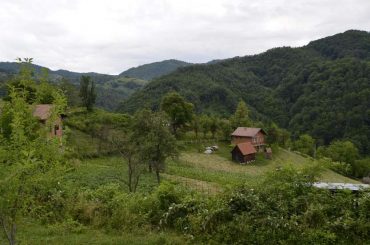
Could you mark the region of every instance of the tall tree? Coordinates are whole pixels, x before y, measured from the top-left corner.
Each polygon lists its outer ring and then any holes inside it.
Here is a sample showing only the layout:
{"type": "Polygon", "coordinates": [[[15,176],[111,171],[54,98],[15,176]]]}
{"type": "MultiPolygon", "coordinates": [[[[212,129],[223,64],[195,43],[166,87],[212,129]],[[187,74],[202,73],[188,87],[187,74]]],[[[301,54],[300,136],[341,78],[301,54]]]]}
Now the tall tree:
{"type": "Polygon", "coordinates": [[[234,114],[230,119],[233,129],[235,129],[238,127],[245,127],[250,126],[251,122],[251,121],[249,117],[249,110],[245,102],[241,100],[237,106],[236,110],[234,114]]]}
{"type": "Polygon", "coordinates": [[[95,103],[96,97],[95,85],[90,76],[82,76],[80,82],[80,91],[79,95],[81,98],[83,105],[88,111],[92,111],[95,103]]]}
{"type": "Polygon", "coordinates": [[[222,141],[223,140],[229,141],[230,140],[230,136],[232,132],[232,128],[229,120],[227,119],[221,119],[219,122],[219,129],[221,133],[222,137],[222,141]]]}
{"type": "Polygon", "coordinates": [[[219,128],[219,119],[217,117],[213,116],[211,117],[210,118],[210,129],[212,136],[213,140],[215,137],[216,133],[219,128]]]}
{"type": "Polygon", "coordinates": [[[200,117],[198,115],[194,115],[191,122],[191,128],[194,132],[196,137],[196,139],[198,139],[198,135],[201,128],[200,121],[200,117]]]}
{"type": "Polygon", "coordinates": [[[161,109],[162,110],[168,115],[170,119],[170,123],[174,134],[175,134],[176,137],[178,134],[178,129],[184,126],[191,121],[193,114],[193,109],[194,107],[192,103],[189,103],[185,101],[185,99],[176,92],[171,92],[162,98],[161,109]]]}
{"type": "Polygon", "coordinates": [[[200,122],[201,130],[203,133],[203,137],[206,138],[207,134],[211,129],[211,122],[212,124],[210,117],[206,115],[202,115],[200,118],[200,122]]]}
{"type": "Polygon", "coordinates": [[[176,139],[171,133],[169,129],[166,125],[168,125],[168,121],[163,113],[157,112],[159,113],[153,113],[150,115],[151,119],[151,129],[147,137],[147,141],[144,141],[144,155],[153,166],[155,171],[158,183],[160,183],[160,172],[165,166],[165,162],[168,157],[175,157],[178,153],[176,145],[176,139]]]}
{"type": "Polygon", "coordinates": [[[68,106],[77,106],[81,104],[81,98],[79,97],[79,93],[78,88],[65,78],[62,78],[58,85],[58,87],[62,90],[66,97],[68,102],[68,106]]]}

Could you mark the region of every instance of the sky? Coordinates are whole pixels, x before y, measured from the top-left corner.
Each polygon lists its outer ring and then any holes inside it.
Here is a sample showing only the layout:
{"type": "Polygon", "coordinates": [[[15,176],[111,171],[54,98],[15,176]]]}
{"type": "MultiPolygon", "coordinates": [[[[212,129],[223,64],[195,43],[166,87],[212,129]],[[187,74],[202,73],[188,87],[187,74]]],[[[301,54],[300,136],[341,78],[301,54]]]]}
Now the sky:
{"type": "Polygon", "coordinates": [[[294,47],[306,45],[309,41],[353,29],[370,31],[370,0],[192,0],[51,0],[0,0],[0,61],[13,61],[18,57],[34,57],[34,63],[51,68],[52,70],[63,69],[79,72],[97,72],[111,74],[117,74],[131,67],[167,59],[177,59],[194,63],[201,63],[213,60],[261,53],[273,47],[290,46],[294,47]]]}

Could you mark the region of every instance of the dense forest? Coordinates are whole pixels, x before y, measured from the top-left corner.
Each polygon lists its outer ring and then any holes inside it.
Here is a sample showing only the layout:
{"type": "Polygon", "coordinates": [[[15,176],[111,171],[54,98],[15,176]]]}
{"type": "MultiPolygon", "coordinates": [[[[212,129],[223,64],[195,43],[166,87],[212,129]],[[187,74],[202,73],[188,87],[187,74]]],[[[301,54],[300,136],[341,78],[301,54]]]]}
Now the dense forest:
{"type": "Polygon", "coordinates": [[[121,76],[125,76],[146,80],[151,80],[153,79],[170,73],[181,67],[192,65],[193,64],[182,61],[172,59],[170,60],[166,60],[158,62],[151,63],[128,69],[120,74],[121,76]]]}
{"type": "Polygon", "coordinates": [[[299,48],[282,47],[269,50],[261,54],[252,56],[238,57],[209,64],[196,65],[180,68],[174,72],[156,79],[134,94],[121,104],[119,111],[132,113],[140,108],[158,109],[161,96],[171,91],[177,91],[189,101],[195,105],[196,112],[228,116],[234,111],[239,100],[244,100],[252,110],[252,117],[259,120],[276,122],[279,126],[287,129],[293,133],[293,138],[303,133],[308,133],[316,139],[318,144],[327,144],[336,139],[350,139],[359,149],[362,154],[370,154],[369,142],[370,132],[369,126],[370,104],[370,32],[350,30],[343,33],[311,42],[306,46],[299,48]]]}

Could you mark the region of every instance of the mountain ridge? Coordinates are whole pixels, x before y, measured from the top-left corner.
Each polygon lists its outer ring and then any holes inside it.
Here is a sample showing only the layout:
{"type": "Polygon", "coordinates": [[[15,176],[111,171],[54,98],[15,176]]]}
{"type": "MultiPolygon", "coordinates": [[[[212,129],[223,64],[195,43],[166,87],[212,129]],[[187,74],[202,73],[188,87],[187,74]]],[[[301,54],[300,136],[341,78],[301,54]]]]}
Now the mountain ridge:
{"type": "Polygon", "coordinates": [[[119,111],[131,113],[141,108],[151,108],[157,111],[162,96],[171,91],[177,91],[189,101],[195,105],[196,112],[201,113],[218,114],[222,116],[228,116],[234,111],[237,104],[240,99],[244,100],[252,111],[252,116],[257,120],[273,121],[297,134],[308,133],[323,142],[327,143],[335,139],[349,139],[356,143],[362,152],[369,152],[369,140],[370,136],[369,121],[370,110],[368,106],[370,95],[370,32],[350,30],[345,32],[310,42],[307,46],[296,48],[286,47],[274,48],[260,54],[227,59],[213,64],[200,64],[180,68],[175,71],[154,80],[125,100],[119,107],[119,111]]]}

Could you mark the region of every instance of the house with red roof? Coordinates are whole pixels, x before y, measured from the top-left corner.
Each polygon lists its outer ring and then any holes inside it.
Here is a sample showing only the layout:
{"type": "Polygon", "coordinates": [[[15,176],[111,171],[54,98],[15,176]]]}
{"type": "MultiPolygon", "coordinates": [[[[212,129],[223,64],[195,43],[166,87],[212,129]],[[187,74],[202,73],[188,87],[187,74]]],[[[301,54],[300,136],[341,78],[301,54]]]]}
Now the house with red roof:
{"type": "Polygon", "coordinates": [[[265,149],[265,144],[266,146],[265,139],[266,133],[263,129],[259,128],[242,127],[238,127],[231,135],[231,143],[235,145],[242,143],[250,142],[257,150],[258,151],[264,151],[265,149]]]}
{"type": "MultiPolygon", "coordinates": [[[[41,124],[46,126],[47,119],[48,121],[50,117],[51,117],[53,105],[49,104],[40,104],[36,105],[33,111],[33,116],[37,118],[41,124]]],[[[50,132],[50,136],[53,137],[62,137],[63,133],[62,126],[62,115],[59,115],[55,121],[51,124],[50,132]]]]}
{"type": "MultiPolygon", "coordinates": [[[[265,139],[266,133],[263,129],[259,128],[242,127],[238,127],[231,135],[231,143],[235,146],[231,152],[233,160],[240,163],[248,163],[255,160],[255,156],[258,150],[259,152],[265,151],[265,145],[266,147],[265,139]]],[[[269,152],[269,158],[271,155],[269,152]]]]}

